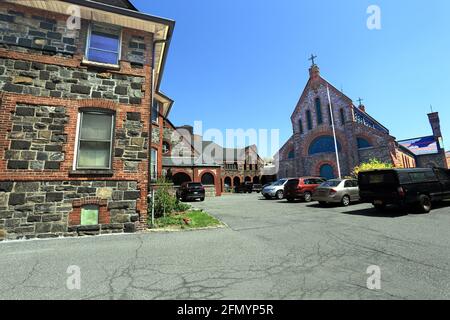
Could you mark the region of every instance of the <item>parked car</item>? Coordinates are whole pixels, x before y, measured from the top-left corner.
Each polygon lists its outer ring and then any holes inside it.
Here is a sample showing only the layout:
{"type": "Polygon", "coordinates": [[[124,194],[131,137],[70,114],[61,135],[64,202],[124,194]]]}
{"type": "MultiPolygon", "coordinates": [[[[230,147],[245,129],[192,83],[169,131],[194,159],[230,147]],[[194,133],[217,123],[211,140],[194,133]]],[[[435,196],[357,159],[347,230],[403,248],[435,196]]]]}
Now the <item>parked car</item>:
{"type": "Polygon", "coordinates": [[[281,201],[284,197],[284,187],[286,183],[287,183],[289,179],[281,179],[266,187],[262,189],[262,194],[266,199],[270,199],[275,198],[281,201]]]}
{"type": "Polygon", "coordinates": [[[201,183],[185,182],[180,187],[176,192],[177,198],[182,200],[183,201],[193,201],[197,200],[204,201],[205,199],[205,189],[203,185],[201,183]]]}
{"type": "Polygon", "coordinates": [[[301,177],[296,179],[289,179],[287,183],[285,184],[284,189],[284,197],[290,202],[294,201],[297,199],[301,199],[309,203],[312,199],[312,195],[316,188],[321,184],[326,181],[324,178],[314,177],[301,177]]]}
{"type": "Polygon", "coordinates": [[[430,213],[433,203],[437,201],[450,200],[450,170],[438,168],[428,169],[414,168],[416,169],[400,169],[378,170],[360,173],[358,178],[359,180],[361,201],[373,204],[377,210],[381,210],[385,209],[386,205],[392,204],[407,208],[412,208],[421,213],[430,213]]]}
{"type": "Polygon", "coordinates": [[[235,187],[235,193],[252,193],[253,191],[253,183],[249,182],[244,182],[246,183],[241,183],[241,184],[235,187]]]}
{"type": "Polygon", "coordinates": [[[319,204],[324,205],[330,203],[340,203],[344,206],[349,206],[353,202],[360,200],[358,182],[357,180],[349,179],[333,179],[328,181],[324,182],[317,188],[313,194],[312,199],[319,202],[319,204]]]}
{"type": "Polygon", "coordinates": [[[254,184],[253,187],[253,192],[260,193],[261,193],[261,192],[263,188],[264,187],[260,184],[254,184]]]}

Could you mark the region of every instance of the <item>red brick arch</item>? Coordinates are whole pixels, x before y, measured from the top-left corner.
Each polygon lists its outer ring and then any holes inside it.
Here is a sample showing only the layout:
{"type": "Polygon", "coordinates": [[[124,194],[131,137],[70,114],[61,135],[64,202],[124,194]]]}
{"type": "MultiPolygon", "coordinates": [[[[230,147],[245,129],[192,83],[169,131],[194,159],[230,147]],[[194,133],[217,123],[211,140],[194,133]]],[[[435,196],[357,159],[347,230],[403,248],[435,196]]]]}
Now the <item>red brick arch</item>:
{"type": "Polygon", "coordinates": [[[320,177],[320,170],[323,165],[330,165],[332,168],[333,166],[333,172],[336,178],[337,176],[338,178],[339,174],[337,168],[337,163],[333,161],[329,160],[325,160],[321,161],[316,164],[314,172],[317,177],[320,177]]]}

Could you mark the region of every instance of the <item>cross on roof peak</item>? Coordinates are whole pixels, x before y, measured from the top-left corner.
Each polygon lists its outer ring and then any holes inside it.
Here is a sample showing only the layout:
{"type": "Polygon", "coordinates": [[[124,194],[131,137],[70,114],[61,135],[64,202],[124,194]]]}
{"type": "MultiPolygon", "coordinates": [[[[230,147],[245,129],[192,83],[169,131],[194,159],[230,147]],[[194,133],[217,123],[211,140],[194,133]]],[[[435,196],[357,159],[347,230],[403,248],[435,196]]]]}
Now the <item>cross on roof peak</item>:
{"type": "Polygon", "coordinates": [[[362,103],[364,100],[360,98],[358,98],[358,99],[357,102],[358,100],[360,107],[362,104],[362,103]]]}
{"type": "Polygon", "coordinates": [[[312,66],[313,66],[317,65],[315,64],[315,60],[317,57],[317,55],[311,54],[311,57],[307,60],[312,61],[312,66]]]}

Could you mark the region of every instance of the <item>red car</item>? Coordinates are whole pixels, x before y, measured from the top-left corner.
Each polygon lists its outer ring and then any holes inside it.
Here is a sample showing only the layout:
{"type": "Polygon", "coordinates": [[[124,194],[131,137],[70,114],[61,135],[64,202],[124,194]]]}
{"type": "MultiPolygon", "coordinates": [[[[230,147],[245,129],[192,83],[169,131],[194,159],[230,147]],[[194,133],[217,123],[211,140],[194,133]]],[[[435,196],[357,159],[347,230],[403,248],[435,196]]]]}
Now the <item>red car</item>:
{"type": "Polygon", "coordinates": [[[297,199],[301,199],[307,202],[312,202],[312,195],[316,188],[327,180],[319,177],[299,177],[301,178],[290,179],[286,184],[284,190],[284,195],[286,199],[290,202],[294,201],[297,199]]]}

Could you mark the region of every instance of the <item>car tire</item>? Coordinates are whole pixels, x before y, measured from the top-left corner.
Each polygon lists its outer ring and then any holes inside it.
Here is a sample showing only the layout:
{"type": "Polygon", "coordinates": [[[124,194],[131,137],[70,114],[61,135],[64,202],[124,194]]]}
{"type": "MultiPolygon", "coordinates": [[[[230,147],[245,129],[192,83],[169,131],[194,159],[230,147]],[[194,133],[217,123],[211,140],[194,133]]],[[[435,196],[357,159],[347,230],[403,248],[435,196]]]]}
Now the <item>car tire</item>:
{"type": "Polygon", "coordinates": [[[430,197],[426,195],[420,195],[419,198],[419,204],[417,205],[417,209],[419,213],[428,213],[431,211],[432,207],[432,203],[430,197]]]}
{"type": "Polygon", "coordinates": [[[284,192],[280,190],[276,193],[276,197],[278,200],[282,200],[284,197],[284,192]]]}
{"type": "Polygon", "coordinates": [[[203,197],[199,199],[201,200],[199,201],[204,202],[205,201],[205,197],[203,197]]]}
{"type": "Polygon", "coordinates": [[[312,194],[309,192],[305,192],[304,197],[304,201],[309,203],[310,202],[312,201],[312,194]]]}
{"type": "Polygon", "coordinates": [[[348,207],[350,204],[350,197],[347,195],[343,196],[343,197],[341,201],[341,203],[344,207],[348,207]]]}

